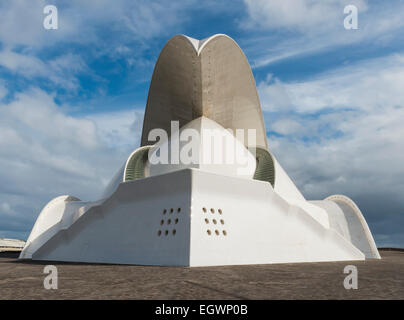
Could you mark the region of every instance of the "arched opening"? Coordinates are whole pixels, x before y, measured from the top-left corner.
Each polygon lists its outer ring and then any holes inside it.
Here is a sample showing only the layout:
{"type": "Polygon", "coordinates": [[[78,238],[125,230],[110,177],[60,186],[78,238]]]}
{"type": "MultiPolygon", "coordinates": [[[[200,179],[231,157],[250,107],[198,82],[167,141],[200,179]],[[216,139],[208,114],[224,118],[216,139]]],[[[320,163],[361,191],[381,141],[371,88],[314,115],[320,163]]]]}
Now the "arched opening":
{"type": "Polygon", "coordinates": [[[124,182],[140,179],[145,177],[145,170],[148,159],[148,152],[151,146],[145,146],[140,148],[139,148],[134,152],[130,156],[126,164],[124,175],[124,182]]]}
{"type": "Polygon", "coordinates": [[[262,148],[256,147],[258,148],[248,148],[254,154],[255,151],[256,161],[256,169],[254,174],[253,179],[262,181],[266,181],[270,183],[274,188],[275,182],[275,168],[273,159],[271,154],[266,150],[262,148]]]}

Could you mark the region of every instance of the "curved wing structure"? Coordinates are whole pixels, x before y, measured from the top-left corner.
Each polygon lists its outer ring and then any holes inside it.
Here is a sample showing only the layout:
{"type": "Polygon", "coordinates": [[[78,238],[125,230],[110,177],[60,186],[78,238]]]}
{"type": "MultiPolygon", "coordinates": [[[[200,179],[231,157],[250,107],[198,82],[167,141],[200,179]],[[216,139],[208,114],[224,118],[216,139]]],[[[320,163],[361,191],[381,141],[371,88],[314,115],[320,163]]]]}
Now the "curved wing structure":
{"type": "Polygon", "coordinates": [[[65,221],[74,212],[71,210],[65,210],[70,202],[81,202],[78,198],[71,196],[64,195],[55,198],[48,203],[42,210],[39,215],[27,240],[25,246],[20,255],[21,258],[31,258],[32,254],[52,237],[61,229],[57,227],[62,221],[64,217],[65,221]]]}
{"type": "Polygon", "coordinates": [[[343,195],[335,195],[327,197],[324,201],[312,201],[312,203],[325,209],[329,216],[331,227],[334,229],[346,239],[352,243],[365,254],[365,258],[373,258],[380,259],[380,255],[378,251],[374,240],[367,223],[362,213],[355,203],[349,198],[343,195]]]}

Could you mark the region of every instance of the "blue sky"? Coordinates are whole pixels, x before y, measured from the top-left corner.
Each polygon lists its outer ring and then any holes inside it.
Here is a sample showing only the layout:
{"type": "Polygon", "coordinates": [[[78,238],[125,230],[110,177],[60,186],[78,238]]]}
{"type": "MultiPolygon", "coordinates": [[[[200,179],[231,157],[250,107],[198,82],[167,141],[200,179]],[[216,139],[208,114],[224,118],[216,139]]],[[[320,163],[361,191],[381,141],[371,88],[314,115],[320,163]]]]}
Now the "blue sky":
{"type": "Polygon", "coordinates": [[[0,237],[26,238],[41,208],[54,197],[63,194],[70,194],[85,200],[94,200],[130,152],[138,146],[150,79],[160,51],[169,37],[181,33],[201,40],[217,32],[228,34],[240,45],[252,66],[265,118],[269,147],[308,199],[321,199],[331,194],[344,193],[359,203],[379,246],[404,246],[404,156],[403,151],[404,121],[404,1],[331,0],[325,1],[304,0],[174,1],[77,1],[14,1],[0,2],[0,237]],[[48,3],[58,7],[59,26],[58,30],[44,30],[43,25],[43,9],[48,3]],[[343,28],[344,7],[349,4],[357,5],[359,12],[359,30],[347,30],[343,28]]]}

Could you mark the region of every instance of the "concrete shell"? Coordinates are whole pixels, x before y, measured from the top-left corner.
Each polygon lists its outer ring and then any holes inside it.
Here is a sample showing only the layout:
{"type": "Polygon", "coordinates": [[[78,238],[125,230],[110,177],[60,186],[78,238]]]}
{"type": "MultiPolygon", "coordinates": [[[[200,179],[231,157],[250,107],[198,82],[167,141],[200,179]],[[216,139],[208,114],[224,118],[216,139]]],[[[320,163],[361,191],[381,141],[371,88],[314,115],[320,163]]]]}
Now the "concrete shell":
{"type": "Polygon", "coordinates": [[[170,39],[162,50],[155,67],[150,86],[143,126],[141,145],[148,145],[148,133],[155,128],[160,128],[170,132],[170,121],[178,120],[181,127],[194,119],[204,116],[215,121],[225,128],[236,129],[256,129],[257,140],[256,145],[249,145],[249,147],[259,147],[267,149],[266,132],[260,104],[252,71],[244,54],[235,41],[226,35],[218,34],[201,41],[181,35],[177,35],[170,39]]]}

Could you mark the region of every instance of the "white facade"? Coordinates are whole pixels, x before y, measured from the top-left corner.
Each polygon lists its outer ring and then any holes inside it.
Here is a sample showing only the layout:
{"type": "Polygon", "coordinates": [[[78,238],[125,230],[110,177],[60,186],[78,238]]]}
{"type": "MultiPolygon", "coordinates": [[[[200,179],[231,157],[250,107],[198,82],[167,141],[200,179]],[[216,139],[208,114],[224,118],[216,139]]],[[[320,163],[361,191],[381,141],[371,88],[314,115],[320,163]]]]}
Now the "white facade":
{"type": "Polygon", "coordinates": [[[21,255],[22,259],[178,266],[198,266],[352,260],[380,257],[368,226],[358,207],[347,197],[338,195],[319,201],[307,201],[268,149],[265,134],[265,127],[253,77],[244,54],[233,40],[222,34],[200,41],[183,36],[174,36],[164,48],[157,62],[150,87],[143,128],[142,147],[133,152],[97,201],[86,202],[70,196],[63,196],[53,199],[40,213],[21,255]],[[187,144],[180,136],[190,128],[201,137],[194,150],[197,163],[173,160],[174,154],[171,150],[168,157],[170,164],[154,163],[153,160],[165,146],[169,151],[173,144],[180,149],[187,144]],[[208,161],[207,154],[232,158],[226,144],[214,149],[204,134],[205,130],[227,139],[237,153],[245,155],[245,162],[213,163],[208,161]],[[169,130],[172,121],[179,121],[180,129],[155,145],[148,140],[151,130],[160,128],[169,130]],[[242,140],[233,132],[237,129],[256,129],[256,142],[242,140]]]}

